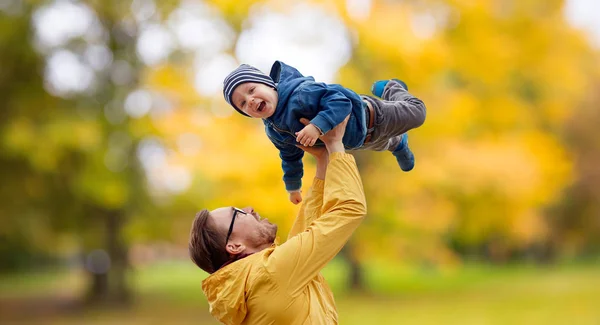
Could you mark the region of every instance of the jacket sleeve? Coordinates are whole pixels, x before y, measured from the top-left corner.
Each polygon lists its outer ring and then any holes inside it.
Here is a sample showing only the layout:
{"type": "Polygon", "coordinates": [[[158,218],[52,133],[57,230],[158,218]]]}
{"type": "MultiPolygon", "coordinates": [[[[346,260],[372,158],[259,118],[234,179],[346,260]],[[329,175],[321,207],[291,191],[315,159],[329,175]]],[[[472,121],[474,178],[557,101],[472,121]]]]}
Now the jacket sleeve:
{"type": "MultiPolygon", "coordinates": [[[[311,121],[311,123],[318,127],[324,134],[343,121],[345,117],[351,113],[352,109],[352,101],[339,90],[335,87],[321,83],[315,83],[310,86],[302,89],[302,97],[307,98],[320,98],[318,103],[317,114],[311,121]]],[[[312,102],[309,100],[305,100],[305,102],[312,102]]]]}
{"type": "Polygon", "coordinates": [[[303,291],[306,286],[341,249],[362,221],[366,213],[366,202],[362,184],[353,155],[344,153],[333,153],[330,157],[323,193],[323,202],[319,216],[303,231],[275,249],[266,262],[266,268],[280,288],[292,296],[296,296],[303,291]]]}
{"type": "Polygon", "coordinates": [[[324,180],[316,178],[313,179],[313,184],[305,197],[301,206],[297,217],[296,218],[288,236],[288,240],[294,236],[306,230],[309,224],[317,218],[321,210],[323,199],[324,180]]]}
{"type": "Polygon", "coordinates": [[[303,170],[303,164],[302,160],[304,153],[304,151],[298,147],[280,142],[274,139],[270,140],[280,152],[280,157],[282,161],[282,168],[284,173],[283,180],[287,191],[293,191],[300,190],[302,184],[303,170]]]}

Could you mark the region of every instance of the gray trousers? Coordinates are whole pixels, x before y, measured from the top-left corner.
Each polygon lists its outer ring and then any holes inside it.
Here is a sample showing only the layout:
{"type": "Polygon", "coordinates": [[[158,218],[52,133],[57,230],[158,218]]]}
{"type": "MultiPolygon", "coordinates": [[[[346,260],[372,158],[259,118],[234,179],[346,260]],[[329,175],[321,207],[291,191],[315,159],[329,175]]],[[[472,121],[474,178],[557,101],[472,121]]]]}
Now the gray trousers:
{"type": "Polygon", "coordinates": [[[362,146],[359,150],[390,151],[394,151],[400,143],[404,133],[423,124],[426,116],[426,108],[423,102],[409,93],[396,81],[391,80],[387,83],[382,95],[382,99],[372,96],[362,95],[363,100],[369,101],[372,105],[375,112],[374,130],[370,142],[362,146]]]}

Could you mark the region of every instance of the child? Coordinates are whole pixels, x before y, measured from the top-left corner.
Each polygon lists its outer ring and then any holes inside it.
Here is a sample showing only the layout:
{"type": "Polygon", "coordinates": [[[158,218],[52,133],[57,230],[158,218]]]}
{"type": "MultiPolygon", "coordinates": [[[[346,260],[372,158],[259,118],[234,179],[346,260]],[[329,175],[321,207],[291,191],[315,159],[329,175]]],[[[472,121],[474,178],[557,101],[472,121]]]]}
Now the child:
{"type": "Polygon", "coordinates": [[[407,85],[398,79],[376,81],[373,85],[371,92],[384,100],[372,96],[360,95],[340,85],[316,82],[313,77],[305,77],[296,69],[277,60],[271,68],[270,76],[249,65],[242,64],[225,78],[223,93],[226,101],[241,114],[250,117],[263,119],[267,135],[280,152],[284,174],[283,178],[291,203],[298,204],[302,200],[300,191],[303,172],[302,159],[304,152],[298,145],[308,146],[323,145],[317,137],[326,133],[350,115],[343,141],[347,150],[362,149],[379,151],[390,150],[403,171],[410,171],[414,166],[414,156],[408,146],[407,131],[422,125],[425,119],[426,109],[424,103],[407,92],[407,85]],[[300,118],[307,118],[311,122],[306,126],[300,122],[300,118]]]}

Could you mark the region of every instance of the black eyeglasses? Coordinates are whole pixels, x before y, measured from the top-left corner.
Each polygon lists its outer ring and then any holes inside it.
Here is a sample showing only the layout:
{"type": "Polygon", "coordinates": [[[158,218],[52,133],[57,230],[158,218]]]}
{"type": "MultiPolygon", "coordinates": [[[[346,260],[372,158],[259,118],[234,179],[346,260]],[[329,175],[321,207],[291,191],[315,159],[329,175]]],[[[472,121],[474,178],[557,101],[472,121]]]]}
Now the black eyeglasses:
{"type": "Polygon", "coordinates": [[[233,214],[232,218],[228,232],[226,239],[226,245],[232,232],[235,220],[238,213],[246,214],[246,212],[242,210],[237,208],[233,208],[233,214]]]}

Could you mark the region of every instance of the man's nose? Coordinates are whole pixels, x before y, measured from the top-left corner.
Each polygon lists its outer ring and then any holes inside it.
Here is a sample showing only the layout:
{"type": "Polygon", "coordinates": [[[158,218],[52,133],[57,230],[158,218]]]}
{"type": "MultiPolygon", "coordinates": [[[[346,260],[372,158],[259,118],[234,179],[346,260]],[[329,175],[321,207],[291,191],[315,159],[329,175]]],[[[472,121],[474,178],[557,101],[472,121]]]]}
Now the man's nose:
{"type": "Polygon", "coordinates": [[[246,207],[242,209],[247,213],[251,214],[255,212],[254,211],[253,207],[246,207]]]}

